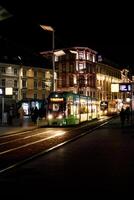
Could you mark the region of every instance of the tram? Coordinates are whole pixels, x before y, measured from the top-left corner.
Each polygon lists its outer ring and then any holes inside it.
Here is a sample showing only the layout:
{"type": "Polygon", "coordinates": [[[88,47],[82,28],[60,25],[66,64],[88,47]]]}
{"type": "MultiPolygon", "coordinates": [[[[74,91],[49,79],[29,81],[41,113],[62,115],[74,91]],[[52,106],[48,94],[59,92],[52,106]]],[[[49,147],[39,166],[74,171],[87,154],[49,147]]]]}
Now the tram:
{"type": "Polygon", "coordinates": [[[48,96],[47,113],[47,119],[48,125],[56,125],[60,126],[73,125],[78,124],[82,122],[91,120],[97,118],[98,118],[99,110],[99,105],[97,99],[86,96],[73,93],[69,92],[53,92],[48,96]]]}

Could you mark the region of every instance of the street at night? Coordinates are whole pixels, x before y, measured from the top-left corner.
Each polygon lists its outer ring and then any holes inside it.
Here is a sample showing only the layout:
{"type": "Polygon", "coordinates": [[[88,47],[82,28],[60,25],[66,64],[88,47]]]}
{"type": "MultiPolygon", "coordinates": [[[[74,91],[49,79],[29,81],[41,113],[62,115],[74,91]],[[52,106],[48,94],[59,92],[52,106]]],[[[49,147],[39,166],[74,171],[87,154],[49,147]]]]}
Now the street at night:
{"type": "Polygon", "coordinates": [[[81,137],[70,142],[50,152],[39,157],[14,168],[1,173],[0,183],[3,191],[8,190],[8,195],[13,196],[17,193],[13,190],[14,186],[21,196],[28,194],[40,194],[40,196],[44,192],[51,195],[51,190],[57,194],[60,188],[61,193],[64,192],[64,194],[72,192],[78,194],[92,194],[96,191],[97,192],[105,193],[109,192],[109,194],[118,193],[130,194],[133,186],[134,170],[133,172],[134,164],[134,160],[133,156],[134,152],[134,143],[133,126],[125,124],[124,128],[121,128],[120,119],[117,117],[111,120],[106,124],[91,132],[87,133],[81,137]]]}
{"type": "Polygon", "coordinates": [[[1,198],[8,199],[15,197],[18,199],[37,199],[58,199],[92,199],[99,198],[103,199],[116,198],[133,198],[134,160],[134,81],[133,36],[131,10],[127,15],[127,8],[125,2],[125,9],[113,5],[91,2],[69,2],[23,1],[17,1],[1,0],[0,7],[0,124],[0,184],[1,198]]]}
{"type": "MultiPolygon", "coordinates": [[[[65,128],[59,127],[59,128],[54,127],[38,128],[37,126],[29,127],[21,129],[17,128],[7,127],[6,130],[3,127],[3,133],[0,138],[0,144],[1,148],[0,155],[0,171],[1,173],[21,164],[38,156],[42,154],[44,154],[53,149],[70,141],[71,140],[75,139],[81,135],[85,134],[90,131],[106,122],[109,119],[106,117],[103,118],[89,123],[85,123],[76,127],[65,128]]],[[[2,133],[2,129],[1,127],[1,131],[2,133]]]]}

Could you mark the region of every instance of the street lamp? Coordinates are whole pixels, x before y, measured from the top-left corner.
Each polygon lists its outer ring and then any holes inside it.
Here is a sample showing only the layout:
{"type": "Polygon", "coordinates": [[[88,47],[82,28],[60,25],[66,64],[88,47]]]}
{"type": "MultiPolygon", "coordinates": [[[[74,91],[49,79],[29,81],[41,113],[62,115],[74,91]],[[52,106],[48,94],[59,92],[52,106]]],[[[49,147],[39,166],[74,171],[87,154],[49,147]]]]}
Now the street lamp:
{"type": "Polygon", "coordinates": [[[54,32],[55,32],[53,28],[51,26],[41,25],[40,26],[41,28],[47,31],[51,31],[52,33],[52,58],[53,72],[53,91],[55,91],[55,75],[56,77],[55,70],[55,57],[54,53],[55,45],[55,37],[54,32]]]}
{"type": "Polygon", "coordinates": [[[3,7],[0,5],[0,21],[6,20],[7,19],[13,16],[12,14],[7,11],[9,10],[7,10],[3,7]]]}

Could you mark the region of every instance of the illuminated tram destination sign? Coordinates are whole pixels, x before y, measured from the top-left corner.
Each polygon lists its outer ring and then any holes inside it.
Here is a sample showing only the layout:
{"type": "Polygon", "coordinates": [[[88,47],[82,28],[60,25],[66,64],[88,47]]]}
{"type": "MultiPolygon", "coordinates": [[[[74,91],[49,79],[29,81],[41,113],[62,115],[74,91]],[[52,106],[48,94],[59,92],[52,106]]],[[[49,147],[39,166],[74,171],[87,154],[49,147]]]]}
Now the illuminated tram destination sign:
{"type": "Polygon", "coordinates": [[[50,101],[53,102],[61,102],[65,100],[62,98],[50,98],[50,101]]]}
{"type": "Polygon", "coordinates": [[[132,88],[132,85],[128,83],[120,83],[119,86],[119,91],[122,92],[131,92],[132,88]]]}

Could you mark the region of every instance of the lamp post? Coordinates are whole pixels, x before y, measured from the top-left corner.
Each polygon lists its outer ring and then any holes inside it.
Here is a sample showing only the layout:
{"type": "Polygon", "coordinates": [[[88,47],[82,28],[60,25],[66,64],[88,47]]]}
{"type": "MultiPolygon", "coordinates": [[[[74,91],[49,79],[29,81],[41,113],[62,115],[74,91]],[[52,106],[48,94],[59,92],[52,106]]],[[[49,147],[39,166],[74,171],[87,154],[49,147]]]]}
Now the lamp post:
{"type": "Polygon", "coordinates": [[[55,45],[55,36],[54,32],[55,32],[53,28],[51,26],[41,25],[40,26],[41,28],[47,31],[51,31],[52,33],[52,58],[53,72],[53,82],[52,80],[53,88],[52,86],[54,92],[55,90],[55,57],[54,53],[55,45]]]}

